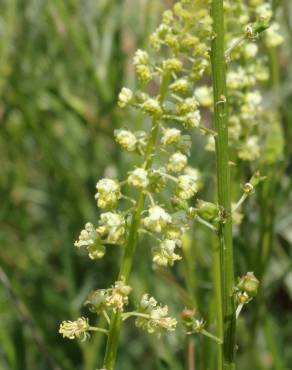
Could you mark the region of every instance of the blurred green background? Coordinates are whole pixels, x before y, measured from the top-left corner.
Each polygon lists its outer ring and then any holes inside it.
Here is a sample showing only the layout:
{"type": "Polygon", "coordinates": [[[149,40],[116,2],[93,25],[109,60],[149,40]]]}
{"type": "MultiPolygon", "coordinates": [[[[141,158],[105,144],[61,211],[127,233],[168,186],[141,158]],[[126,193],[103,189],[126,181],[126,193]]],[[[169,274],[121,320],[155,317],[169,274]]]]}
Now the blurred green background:
{"type": "MultiPolygon", "coordinates": [[[[123,85],[135,86],[130,62],[136,48],[144,48],[147,37],[157,24],[162,10],[173,1],[143,0],[0,0],[0,244],[0,370],[68,370],[72,369],[93,370],[101,366],[104,343],[99,334],[85,344],[62,339],[58,332],[59,322],[65,319],[74,319],[86,313],[81,305],[90,289],[109,286],[115,279],[120,255],[118,250],[112,249],[101,262],[92,262],[72,246],[85,222],[96,220],[98,212],[94,198],[96,180],[106,175],[116,173],[122,177],[130,167],[131,158],[121,153],[112,138],[113,130],[127,124],[139,126],[141,117],[116,109],[117,95],[123,85]]],[[[275,215],[273,249],[265,277],[264,318],[259,324],[257,343],[258,369],[292,370],[292,291],[291,252],[292,236],[292,163],[291,158],[292,126],[292,5],[288,1],[278,1],[277,16],[286,39],[284,46],[278,52],[281,81],[279,105],[286,142],[284,168],[276,182],[276,192],[270,202],[274,205],[275,215]]],[[[211,293],[211,249],[201,243],[203,229],[197,236],[186,263],[168,272],[162,271],[153,274],[146,241],[140,248],[131,281],[137,297],[147,290],[177,313],[189,302],[186,290],[195,289],[200,311],[207,315],[216,309],[209,304],[211,293]]],[[[213,367],[214,345],[207,339],[193,338],[187,344],[182,331],[159,341],[140,331],[130,323],[124,326],[119,353],[118,370],[141,369],[187,369],[186,354],[191,347],[197,358],[197,369],[206,370],[213,367]]],[[[237,246],[257,240],[260,212],[255,198],[247,208],[251,216],[246,219],[236,240],[237,246]]],[[[249,369],[249,355],[244,352],[249,340],[247,333],[253,322],[252,314],[245,313],[245,319],[239,324],[239,369],[249,369]]],[[[201,150],[200,137],[194,136],[196,154],[192,158],[192,164],[201,168],[212,177],[214,167],[210,155],[201,150]]],[[[246,250],[237,254],[238,276],[250,268],[250,252],[246,250]]],[[[256,299],[246,311],[252,311],[257,304],[256,299]]],[[[274,100],[268,93],[267,99],[274,100]]]]}

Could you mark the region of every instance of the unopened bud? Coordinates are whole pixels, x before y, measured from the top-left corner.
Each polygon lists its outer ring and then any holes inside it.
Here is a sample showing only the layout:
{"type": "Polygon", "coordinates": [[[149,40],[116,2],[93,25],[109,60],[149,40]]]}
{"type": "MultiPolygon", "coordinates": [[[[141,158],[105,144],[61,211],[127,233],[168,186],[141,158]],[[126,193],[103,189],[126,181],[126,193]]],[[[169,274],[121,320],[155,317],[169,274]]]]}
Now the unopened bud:
{"type": "Polygon", "coordinates": [[[252,184],[248,182],[249,183],[245,183],[243,186],[243,191],[248,194],[252,193],[254,189],[253,185],[252,184]]]}
{"type": "Polygon", "coordinates": [[[237,286],[240,291],[245,292],[248,296],[249,298],[253,297],[257,295],[259,285],[259,281],[255,276],[253,272],[248,272],[246,275],[241,278],[237,286]]]}
{"type": "Polygon", "coordinates": [[[219,209],[217,205],[213,203],[204,201],[202,200],[198,200],[198,208],[197,212],[199,216],[208,221],[214,221],[219,215],[219,209]]]}
{"type": "Polygon", "coordinates": [[[183,324],[187,327],[192,327],[194,318],[195,312],[194,308],[193,310],[186,308],[181,312],[181,316],[183,324]]]}

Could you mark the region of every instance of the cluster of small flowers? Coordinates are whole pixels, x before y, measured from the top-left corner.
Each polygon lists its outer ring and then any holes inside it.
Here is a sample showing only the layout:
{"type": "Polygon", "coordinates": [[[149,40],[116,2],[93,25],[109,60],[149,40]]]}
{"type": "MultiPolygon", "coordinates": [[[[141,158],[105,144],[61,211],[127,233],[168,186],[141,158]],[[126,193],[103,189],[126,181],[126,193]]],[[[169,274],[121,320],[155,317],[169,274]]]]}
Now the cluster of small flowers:
{"type": "Polygon", "coordinates": [[[259,286],[259,282],[257,278],[255,277],[253,272],[248,272],[248,273],[239,279],[238,283],[235,288],[235,299],[237,304],[246,304],[250,302],[257,294],[259,286]]]}
{"type": "MultiPolygon", "coordinates": [[[[149,54],[141,49],[137,51],[134,58],[134,63],[138,79],[145,84],[151,80],[159,79],[169,74],[168,88],[170,93],[166,105],[161,100],[161,96],[151,97],[146,92],[138,91],[134,94],[129,88],[123,88],[119,96],[119,106],[124,108],[129,105],[138,109],[144,113],[162,121],[168,119],[182,123],[185,128],[198,128],[201,120],[198,101],[195,96],[191,94],[194,89],[193,82],[201,78],[203,74],[210,66],[209,53],[210,42],[212,31],[212,20],[209,14],[208,0],[201,0],[194,3],[186,0],[182,0],[174,5],[173,11],[169,10],[164,13],[162,23],[150,37],[150,43],[157,52],[161,47],[168,48],[170,57],[156,63],[151,63],[149,54]]],[[[124,129],[116,138],[123,148],[129,151],[135,150],[137,143],[137,139],[134,134],[124,129]]],[[[204,91],[198,91],[202,104],[210,104],[210,98],[204,96],[204,91]]],[[[178,159],[178,155],[172,159],[178,159]]]]}
{"type": "Polygon", "coordinates": [[[97,202],[98,207],[103,208],[115,208],[117,205],[118,200],[121,198],[121,193],[120,186],[118,182],[112,179],[109,179],[106,178],[99,180],[96,186],[97,192],[95,196],[95,198],[97,202]]]}
{"type": "Polygon", "coordinates": [[[132,290],[130,286],[125,284],[126,283],[122,280],[115,282],[114,286],[108,289],[102,289],[96,290],[92,292],[88,295],[86,302],[85,300],[85,305],[89,305],[90,310],[95,313],[99,314],[107,309],[111,309],[115,312],[118,311],[123,312],[124,308],[128,303],[128,296],[132,290]]]}
{"type": "MultiPolygon", "coordinates": [[[[192,80],[196,80],[200,79],[206,69],[209,65],[209,57],[207,40],[209,40],[212,33],[212,19],[209,14],[208,4],[209,0],[200,0],[196,1],[182,0],[174,5],[173,11],[168,10],[163,15],[163,22],[150,37],[150,42],[154,49],[158,51],[163,46],[168,47],[173,55],[177,55],[180,53],[185,54],[191,64],[191,69],[189,75],[192,80]]],[[[172,73],[179,73],[183,68],[182,62],[176,59],[169,59],[164,61],[162,67],[172,73]]],[[[183,79],[175,83],[172,87],[173,91],[185,91],[189,89],[187,80],[183,79]]]]}
{"type": "Polygon", "coordinates": [[[147,294],[145,294],[142,298],[138,307],[137,312],[141,314],[136,320],[136,325],[151,334],[157,334],[159,337],[162,331],[162,330],[173,331],[175,330],[177,324],[177,320],[168,316],[168,307],[159,305],[155,299],[147,294]]]}
{"type": "MultiPolygon", "coordinates": [[[[200,185],[200,176],[197,170],[188,168],[188,156],[190,149],[190,136],[182,134],[182,130],[176,127],[165,128],[163,123],[170,120],[182,124],[184,128],[199,128],[201,118],[198,99],[192,95],[192,82],[202,75],[203,71],[209,64],[208,45],[204,42],[211,34],[211,19],[208,13],[208,1],[199,1],[196,5],[196,11],[193,11],[194,3],[184,0],[175,5],[173,11],[164,12],[163,22],[150,38],[153,45],[157,51],[163,45],[169,48],[171,57],[156,64],[151,63],[149,54],[145,51],[139,49],[134,56],[134,63],[138,79],[145,84],[156,77],[161,78],[168,76],[167,81],[169,92],[167,96],[168,101],[164,105],[160,95],[153,97],[149,96],[147,92],[138,91],[134,93],[129,89],[125,87],[120,91],[118,103],[120,107],[132,106],[153,118],[158,123],[162,133],[160,141],[165,152],[169,152],[169,156],[165,167],[158,169],[147,168],[146,162],[128,173],[127,184],[148,193],[158,193],[163,189],[170,178],[175,182],[174,193],[175,197],[185,201],[191,198],[198,192],[200,185]],[[178,59],[177,53],[185,54],[183,58],[178,59]]],[[[101,215],[100,226],[87,235],[83,230],[76,246],[85,246],[88,250],[91,258],[100,258],[104,253],[104,244],[109,243],[123,244],[126,235],[125,221],[122,214],[115,212],[108,212],[101,215]]],[[[96,200],[99,207],[113,210],[122,197],[120,185],[116,180],[108,179],[102,179],[97,184],[96,200]]],[[[126,128],[115,132],[115,139],[125,150],[143,155],[151,134],[143,131],[132,132],[126,128]]],[[[155,204],[148,209],[148,216],[144,221],[145,226],[150,232],[161,233],[168,228],[160,226],[166,222],[167,226],[174,226],[170,216],[162,207],[155,204]],[[168,218],[167,223],[164,218],[168,218]]],[[[180,258],[174,251],[175,246],[180,244],[175,240],[169,239],[165,232],[159,247],[153,248],[153,261],[161,265],[171,264],[180,258]]],[[[204,97],[204,91],[198,95],[204,105],[209,98],[204,97]]]]}
{"type": "MultiPolygon", "coordinates": [[[[195,2],[183,0],[174,5],[173,11],[169,10],[164,13],[162,23],[150,37],[150,42],[156,52],[163,47],[168,50],[170,56],[157,63],[152,62],[149,53],[143,50],[137,50],[133,61],[138,79],[142,83],[141,87],[144,91],[139,90],[135,92],[125,87],[120,91],[118,104],[121,108],[132,107],[153,118],[159,127],[161,134],[160,142],[164,153],[168,153],[165,167],[161,167],[157,169],[149,168],[145,162],[141,166],[130,171],[127,180],[127,184],[141,190],[145,193],[159,193],[166,185],[167,180],[175,182],[172,199],[177,202],[190,200],[197,193],[201,185],[200,175],[198,171],[188,167],[188,157],[190,150],[190,137],[184,134],[179,127],[165,127],[164,123],[174,122],[181,125],[186,129],[200,128],[201,118],[199,106],[208,106],[212,105],[211,90],[203,87],[195,90],[192,84],[199,79],[210,65],[209,54],[210,42],[212,31],[212,21],[208,11],[209,0],[202,0],[195,2]],[[158,80],[167,92],[162,99],[161,92],[156,96],[151,96],[145,91],[148,82],[158,80]]],[[[175,247],[180,246],[181,232],[172,233],[177,226],[169,212],[153,201],[148,210],[148,215],[142,221],[143,225],[149,232],[161,234],[161,243],[152,249],[154,262],[162,266],[171,265],[181,257],[175,253],[175,247]],[[170,238],[174,233],[175,239],[170,238]]],[[[135,133],[127,129],[115,131],[116,141],[127,151],[143,154],[149,140],[150,133],[144,132],[135,133]]],[[[189,222],[185,216],[185,223],[189,222]]]]}
{"type": "MultiPolygon", "coordinates": [[[[92,312],[99,314],[110,308],[113,312],[123,312],[124,306],[128,305],[128,296],[131,291],[131,287],[125,284],[124,281],[121,280],[116,282],[112,288],[108,289],[102,289],[91,292],[88,296],[87,300],[85,301],[85,305],[89,305],[92,312]]],[[[74,339],[76,338],[80,339],[84,341],[90,337],[89,331],[99,329],[90,326],[87,318],[82,317],[74,321],[64,321],[60,324],[59,333],[63,335],[64,338],[74,339]]],[[[100,330],[105,331],[104,328],[100,330]]]]}
{"type": "MultiPolygon", "coordinates": [[[[142,157],[141,163],[129,172],[126,181],[121,181],[110,178],[103,178],[97,182],[95,199],[98,207],[102,210],[97,226],[87,222],[74,246],[86,249],[91,259],[97,259],[104,256],[108,244],[123,246],[127,245],[131,223],[135,219],[138,209],[136,201],[124,195],[122,187],[133,187],[140,195],[139,199],[146,200],[146,210],[140,209],[138,229],[154,236],[158,243],[152,249],[153,262],[161,266],[172,265],[181,258],[176,252],[176,247],[180,247],[183,234],[189,226],[190,219],[187,214],[188,203],[197,193],[202,185],[200,172],[188,166],[188,157],[190,153],[190,136],[184,133],[185,130],[196,129],[202,130],[200,107],[210,107],[212,101],[210,89],[203,87],[195,89],[194,84],[210,67],[209,52],[212,33],[212,20],[209,14],[209,0],[182,0],[174,5],[173,10],[164,12],[162,23],[149,39],[155,53],[162,48],[166,57],[161,59],[160,54],[155,64],[147,51],[137,50],[133,62],[138,80],[140,90],[134,92],[126,87],[122,88],[118,98],[118,105],[122,108],[132,107],[152,120],[152,128],[144,131],[132,131],[127,128],[116,130],[114,134],[116,142],[127,152],[137,154],[142,157]],[[156,196],[169,184],[173,184],[167,188],[173,207],[162,206],[156,196]],[[130,208],[121,211],[120,201],[131,201],[130,208]],[[156,150],[161,150],[162,155],[156,155],[156,150]],[[153,95],[157,85],[159,92],[153,95]],[[147,88],[151,81],[151,89],[147,88]]],[[[139,317],[135,323],[150,333],[160,333],[162,329],[174,330],[177,322],[168,316],[168,308],[157,304],[155,299],[144,294],[138,309],[139,317]]],[[[131,290],[125,281],[117,281],[112,288],[96,290],[89,295],[86,303],[94,313],[101,313],[109,309],[115,312],[122,312],[128,303],[128,296],[131,290]]],[[[68,338],[79,337],[86,339],[88,320],[82,318],[74,322],[63,322],[59,332],[66,333],[68,338]]]]}
{"type": "Polygon", "coordinates": [[[82,340],[80,341],[84,341],[90,337],[88,332],[90,327],[87,318],[83,317],[79,318],[75,321],[63,321],[60,326],[59,331],[60,334],[62,334],[63,338],[73,339],[78,338],[82,340]]]}
{"type": "Polygon", "coordinates": [[[98,227],[96,229],[91,222],[86,223],[85,227],[81,232],[77,241],[75,241],[74,245],[79,248],[85,248],[87,251],[91,259],[98,259],[103,257],[106,251],[105,244],[112,244],[123,245],[125,241],[127,228],[126,227],[126,221],[124,216],[122,213],[113,211],[117,206],[118,201],[120,200],[122,196],[119,182],[112,179],[105,178],[98,181],[96,186],[97,192],[95,196],[98,206],[102,209],[109,209],[110,211],[101,214],[98,227]]]}
{"type": "Polygon", "coordinates": [[[124,129],[120,129],[122,130],[115,130],[114,134],[117,142],[124,149],[130,152],[136,152],[143,155],[145,153],[145,149],[147,144],[147,134],[143,131],[132,132],[128,130],[124,129]]]}
{"type": "Polygon", "coordinates": [[[175,251],[176,246],[181,246],[181,238],[184,231],[183,229],[179,228],[172,216],[163,208],[160,206],[155,204],[150,206],[147,212],[147,216],[142,219],[142,226],[144,226],[146,230],[152,234],[158,234],[162,238],[158,244],[152,248],[153,262],[160,266],[173,265],[175,261],[182,259],[175,251]]]}
{"type": "MultiPolygon", "coordinates": [[[[126,181],[120,182],[116,179],[104,178],[97,182],[95,199],[99,208],[103,211],[96,227],[91,223],[87,223],[81,232],[75,246],[86,249],[91,259],[98,259],[104,256],[107,244],[126,245],[129,227],[126,216],[129,212],[119,210],[119,202],[126,198],[122,193],[121,185],[135,187],[144,196],[149,196],[150,204],[145,211],[141,212],[141,226],[160,240],[152,249],[153,262],[161,266],[172,265],[181,258],[176,252],[176,247],[180,247],[183,234],[188,226],[189,220],[185,204],[196,195],[201,186],[201,177],[199,171],[188,166],[188,157],[190,150],[190,137],[182,133],[184,129],[200,128],[201,118],[199,107],[210,107],[212,101],[210,89],[203,87],[194,90],[193,83],[199,79],[209,67],[209,44],[212,32],[212,23],[209,15],[208,0],[198,0],[195,5],[193,1],[183,0],[175,4],[173,11],[164,12],[162,23],[149,39],[156,52],[163,46],[169,49],[169,57],[155,64],[151,63],[149,53],[139,49],[133,58],[137,76],[144,91],[133,92],[125,87],[120,91],[118,104],[121,108],[132,107],[151,117],[153,124],[151,132],[142,131],[134,132],[127,129],[115,130],[115,140],[124,150],[143,156],[145,161],[129,173],[126,181]],[[167,156],[164,167],[157,168],[149,162],[148,146],[151,141],[152,130],[157,127],[159,142],[163,151],[167,156]],[[176,207],[181,204],[178,208],[185,211],[178,220],[174,211],[164,208],[152,197],[165,188],[168,181],[174,182],[171,199],[176,207]],[[161,84],[160,91],[167,90],[163,97],[161,92],[155,96],[151,96],[145,89],[151,80],[161,84]],[[169,121],[179,127],[168,127],[169,121]]],[[[150,333],[160,335],[163,330],[174,331],[178,321],[168,315],[168,307],[159,305],[155,299],[145,294],[139,304],[136,314],[136,325],[150,333]]],[[[110,289],[100,289],[90,293],[85,303],[93,313],[107,315],[107,310],[123,314],[132,288],[120,279],[110,289]]],[[[75,321],[63,321],[59,331],[65,338],[86,340],[89,336],[90,326],[87,319],[82,317],[75,321]]],[[[197,320],[192,328],[197,330],[204,324],[197,320]]],[[[210,216],[206,217],[207,212],[201,203],[201,214],[210,220],[210,216]]],[[[154,151],[150,157],[155,159],[154,151]]]]}
{"type": "MultiPolygon", "coordinates": [[[[267,47],[275,47],[281,44],[283,40],[282,36],[278,32],[279,27],[275,22],[271,23],[273,12],[271,4],[264,0],[256,0],[247,5],[240,2],[234,2],[233,7],[241,8],[242,22],[238,28],[238,33],[243,31],[241,26],[245,27],[249,41],[242,45],[238,46],[235,51],[234,60],[245,59],[245,68],[239,67],[236,62],[228,74],[227,81],[230,97],[230,118],[231,126],[230,131],[231,145],[237,150],[239,158],[246,161],[253,161],[261,157],[265,135],[264,131],[270,130],[269,119],[267,121],[267,112],[263,108],[263,103],[262,95],[259,89],[260,84],[266,81],[269,77],[266,59],[258,54],[259,47],[255,42],[258,35],[256,29],[265,28],[263,39],[267,47]],[[247,33],[252,30],[250,35],[247,33]]],[[[227,18],[232,22],[231,18],[235,15],[233,10],[227,18]]],[[[232,23],[232,34],[236,28],[232,23]]]]}
{"type": "MultiPolygon", "coordinates": [[[[276,22],[272,21],[273,11],[270,3],[264,0],[258,0],[250,1],[248,4],[239,0],[233,1],[224,1],[226,25],[227,32],[226,36],[228,48],[226,58],[227,62],[232,61],[227,74],[227,82],[229,101],[229,140],[230,146],[234,149],[241,160],[248,161],[253,161],[260,158],[261,154],[265,149],[265,143],[268,137],[271,143],[271,131],[275,132],[277,126],[271,116],[276,117],[271,110],[263,109],[263,101],[260,89],[260,84],[266,82],[269,77],[266,58],[259,55],[259,45],[255,42],[259,35],[260,31],[265,29],[263,40],[267,47],[276,47],[283,42],[283,38],[279,32],[279,26],[276,22]],[[245,62],[243,67],[242,59],[245,62]],[[228,32],[229,28],[232,32],[228,32]]],[[[215,150],[214,136],[209,136],[206,146],[206,150],[211,151],[215,150]]],[[[207,96],[207,87],[200,87],[199,93],[207,96]]],[[[272,147],[277,147],[275,142],[272,147]]],[[[278,132],[278,137],[282,134],[278,132]]],[[[200,101],[199,94],[197,99],[200,101]]]]}
{"type": "Polygon", "coordinates": [[[77,241],[75,241],[74,245],[79,248],[86,248],[87,251],[91,259],[99,259],[103,257],[105,253],[106,248],[105,247],[106,244],[110,244],[123,245],[126,239],[126,233],[127,231],[125,218],[122,213],[114,212],[106,212],[101,214],[99,222],[99,226],[95,228],[92,223],[86,223],[85,228],[81,232],[77,241]]]}
{"type": "MultiPolygon", "coordinates": [[[[140,302],[137,307],[137,310],[133,312],[124,312],[125,305],[128,305],[128,297],[132,289],[129,285],[125,285],[125,281],[121,280],[116,282],[112,288],[108,289],[101,289],[94,291],[89,294],[85,304],[89,306],[89,310],[97,314],[103,314],[107,317],[107,310],[111,310],[114,312],[121,312],[123,320],[133,316],[137,317],[136,321],[136,325],[151,334],[156,334],[160,336],[163,330],[171,331],[175,330],[177,324],[177,320],[168,316],[168,307],[159,305],[155,299],[147,294],[144,294],[140,302]]],[[[90,337],[89,331],[101,331],[107,333],[107,330],[94,327],[90,327],[88,318],[81,317],[75,321],[63,321],[60,325],[59,332],[64,338],[73,339],[77,338],[84,341],[90,337]]]]}

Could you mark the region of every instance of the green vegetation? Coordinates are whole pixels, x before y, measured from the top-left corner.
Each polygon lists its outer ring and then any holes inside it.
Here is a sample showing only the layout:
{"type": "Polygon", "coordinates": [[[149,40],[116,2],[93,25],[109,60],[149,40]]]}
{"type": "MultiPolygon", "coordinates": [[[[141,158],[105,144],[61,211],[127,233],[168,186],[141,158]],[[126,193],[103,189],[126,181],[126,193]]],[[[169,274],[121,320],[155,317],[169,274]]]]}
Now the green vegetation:
{"type": "Polygon", "coordinates": [[[159,370],[244,370],[288,370],[292,361],[292,335],[291,198],[292,82],[291,78],[292,6],[289,1],[191,0],[171,1],[143,0],[83,0],[1,0],[0,5],[0,129],[1,200],[0,331],[0,370],[97,370],[125,370],[137,368],[159,370]]]}

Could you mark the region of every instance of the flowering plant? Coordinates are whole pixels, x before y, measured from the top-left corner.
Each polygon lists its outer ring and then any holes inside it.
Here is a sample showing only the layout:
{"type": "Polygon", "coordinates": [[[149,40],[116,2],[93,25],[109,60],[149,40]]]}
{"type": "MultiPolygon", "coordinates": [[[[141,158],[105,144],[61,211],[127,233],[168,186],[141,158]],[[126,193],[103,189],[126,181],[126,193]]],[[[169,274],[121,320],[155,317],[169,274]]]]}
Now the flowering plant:
{"type": "MultiPolygon", "coordinates": [[[[86,303],[92,312],[104,316],[108,324],[107,329],[90,326],[88,319],[83,317],[74,322],[65,321],[61,324],[60,333],[65,337],[87,339],[90,331],[101,331],[108,337],[103,369],[114,370],[122,322],[134,316],[137,327],[159,336],[162,331],[174,331],[179,321],[168,314],[168,307],[157,303],[154,298],[145,293],[134,311],[127,311],[131,289],[129,283],[133,260],[140,235],[144,234],[153,239],[152,262],[161,267],[172,266],[182,259],[181,249],[186,234],[196,222],[203,225],[216,234],[219,245],[219,254],[214,256],[214,263],[219,265],[218,279],[221,283],[218,296],[217,335],[212,334],[205,329],[206,320],[197,317],[192,309],[183,310],[182,320],[189,334],[199,333],[214,339],[219,346],[218,369],[235,369],[235,337],[236,315],[256,294],[258,282],[252,273],[248,273],[235,288],[234,279],[232,232],[232,221],[239,224],[242,218],[239,212],[241,206],[263,178],[257,173],[243,187],[243,194],[237,203],[231,206],[230,183],[230,159],[251,162],[259,159],[262,150],[259,139],[263,136],[267,142],[267,129],[260,129],[259,124],[268,114],[263,110],[261,93],[256,87],[258,82],[265,81],[268,77],[263,58],[256,58],[258,47],[255,42],[261,32],[267,29],[272,16],[271,7],[264,1],[251,1],[248,6],[239,1],[225,1],[225,14],[226,41],[224,35],[223,1],[217,0],[181,0],[163,14],[161,23],[149,40],[154,52],[138,50],[133,60],[139,86],[136,91],[123,87],[118,98],[119,108],[133,109],[141,113],[149,124],[144,131],[132,131],[128,128],[122,128],[114,132],[115,140],[124,150],[139,157],[137,167],[131,169],[125,179],[105,178],[97,182],[95,200],[102,211],[98,224],[87,223],[75,244],[78,248],[85,249],[91,259],[99,259],[105,256],[107,249],[113,245],[123,249],[123,257],[117,279],[111,288],[95,290],[88,295],[86,303]],[[199,170],[189,165],[192,130],[206,137],[206,150],[215,151],[217,166],[217,201],[201,200],[197,196],[204,184],[204,177],[199,170]],[[206,111],[214,115],[214,130],[204,123],[206,111]],[[225,77],[225,63],[232,65],[225,77]],[[210,75],[213,80],[212,86],[205,83],[210,75]],[[161,201],[163,192],[169,200],[161,201]],[[234,16],[239,17],[239,22],[234,24],[234,16]]],[[[278,45],[282,40],[277,31],[277,26],[274,22],[264,37],[268,46],[278,45]]]]}

